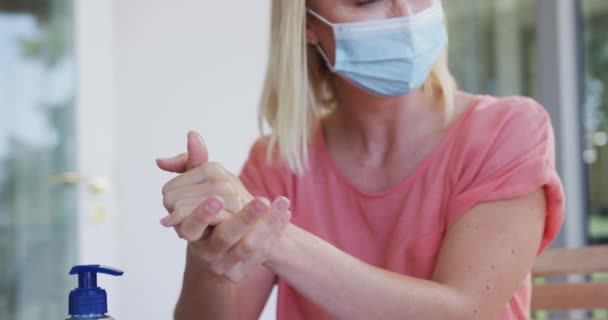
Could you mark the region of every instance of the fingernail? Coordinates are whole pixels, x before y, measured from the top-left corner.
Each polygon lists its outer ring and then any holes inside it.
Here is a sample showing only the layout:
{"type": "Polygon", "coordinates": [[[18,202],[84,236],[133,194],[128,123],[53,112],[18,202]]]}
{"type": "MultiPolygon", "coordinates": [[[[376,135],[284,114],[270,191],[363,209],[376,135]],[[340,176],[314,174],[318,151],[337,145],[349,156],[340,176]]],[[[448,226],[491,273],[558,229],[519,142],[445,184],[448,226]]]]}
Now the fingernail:
{"type": "Polygon", "coordinates": [[[157,158],[156,161],[165,161],[169,160],[169,158],[157,158]]]}
{"type": "Polygon", "coordinates": [[[206,206],[207,210],[212,213],[214,213],[218,212],[221,208],[221,203],[216,199],[213,199],[209,200],[206,206]]]}
{"type": "Polygon", "coordinates": [[[285,198],[286,197],[281,197],[278,202],[277,207],[279,211],[284,211],[288,209],[289,209],[290,203],[289,199],[285,198]]]}
{"type": "Polygon", "coordinates": [[[267,210],[266,206],[262,201],[258,200],[256,200],[252,207],[252,212],[255,214],[260,214],[266,211],[267,210]]]}
{"type": "Polygon", "coordinates": [[[164,227],[168,227],[172,226],[170,224],[171,216],[169,215],[165,217],[160,220],[161,225],[166,226],[164,227]]]}

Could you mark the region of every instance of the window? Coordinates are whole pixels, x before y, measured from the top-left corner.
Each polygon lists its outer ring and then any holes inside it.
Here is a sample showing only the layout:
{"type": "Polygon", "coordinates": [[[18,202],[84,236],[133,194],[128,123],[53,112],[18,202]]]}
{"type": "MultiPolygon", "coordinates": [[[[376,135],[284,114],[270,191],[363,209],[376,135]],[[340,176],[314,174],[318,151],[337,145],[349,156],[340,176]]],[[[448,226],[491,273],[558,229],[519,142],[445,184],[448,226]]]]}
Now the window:
{"type": "Polygon", "coordinates": [[[0,319],[28,320],[41,319],[65,319],[67,314],[67,295],[76,282],[66,274],[76,259],[76,189],[54,182],[53,173],[74,170],[76,156],[74,137],[74,94],[75,76],[73,51],[71,2],[67,0],[45,1],[38,0],[0,1],[0,91],[0,319]]]}
{"type": "Polygon", "coordinates": [[[583,0],[582,5],[583,36],[582,41],[584,56],[584,85],[583,126],[585,135],[584,152],[583,157],[587,167],[588,206],[589,210],[588,221],[588,233],[589,241],[593,243],[608,243],[608,2],[601,0],[583,0]]]}
{"type": "Polygon", "coordinates": [[[516,95],[537,96],[537,49],[535,15],[535,4],[533,0],[490,1],[485,0],[464,0],[460,1],[445,1],[444,5],[447,17],[450,36],[450,66],[457,79],[459,85],[463,90],[475,93],[505,96],[510,95],[516,95]]]}

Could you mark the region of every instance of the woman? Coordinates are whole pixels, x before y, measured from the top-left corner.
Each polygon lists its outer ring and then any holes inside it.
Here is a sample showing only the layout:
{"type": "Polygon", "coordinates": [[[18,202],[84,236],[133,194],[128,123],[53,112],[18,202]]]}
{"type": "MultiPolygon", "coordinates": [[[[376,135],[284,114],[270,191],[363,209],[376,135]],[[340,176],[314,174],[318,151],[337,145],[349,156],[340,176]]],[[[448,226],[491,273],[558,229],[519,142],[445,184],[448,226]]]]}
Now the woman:
{"type": "Polygon", "coordinates": [[[261,119],[268,122],[273,132],[255,144],[239,178],[210,161],[202,139],[195,132],[188,135],[188,154],[158,161],[159,168],[181,174],[163,187],[164,204],[170,214],[160,222],[189,242],[182,292],[174,314],[177,319],[257,319],[275,282],[279,284],[278,319],[528,319],[530,302],[530,271],[536,257],[557,235],[563,219],[563,191],[554,167],[554,143],[550,120],[540,105],[522,97],[499,98],[472,95],[458,91],[447,67],[447,36],[441,2],[430,0],[273,0],[270,60],[261,107],[261,119]]]}

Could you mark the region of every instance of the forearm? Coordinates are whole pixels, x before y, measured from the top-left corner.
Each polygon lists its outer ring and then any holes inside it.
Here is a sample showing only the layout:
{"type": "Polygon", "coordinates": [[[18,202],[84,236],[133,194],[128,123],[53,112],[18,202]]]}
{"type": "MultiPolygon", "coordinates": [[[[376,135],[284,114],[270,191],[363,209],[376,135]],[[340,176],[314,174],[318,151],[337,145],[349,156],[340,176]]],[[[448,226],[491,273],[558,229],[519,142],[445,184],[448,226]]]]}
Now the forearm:
{"type": "Polygon", "coordinates": [[[477,315],[475,309],[469,307],[465,298],[455,290],[435,282],[412,278],[371,266],[343,252],[310,233],[291,225],[286,229],[285,240],[280,243],[271,260],[266,265],[303,295],[337,319],[474,319],[477,315]]]}
{"type": "Polygon", "coordinates": [[[235,319],[237,309],[236,292],[236,286],[226,278],[217,276],[206,271],[197,265],[189,250],[188,250],[184,275],[182,289],[175,311],[174,316],[175,320],[206,319],[235,319]]]}

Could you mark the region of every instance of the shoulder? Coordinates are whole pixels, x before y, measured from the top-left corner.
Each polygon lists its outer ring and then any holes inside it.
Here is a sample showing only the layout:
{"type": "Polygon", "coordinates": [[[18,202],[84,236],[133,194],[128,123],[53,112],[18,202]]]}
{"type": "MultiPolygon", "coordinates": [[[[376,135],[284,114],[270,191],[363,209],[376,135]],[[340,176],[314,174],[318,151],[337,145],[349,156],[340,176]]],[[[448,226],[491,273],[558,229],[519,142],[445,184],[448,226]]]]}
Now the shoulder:
{"type": "Polygon", "coordinates": [[[500,98],[488,96],[477,96],[463,115],[458,129],[456,133],[456,142],[451,154],[451,162],[454,166],[453,170],[461,172],[468,170],[486,170],[491,171],[528,157],[534,157],[553,163],[554,151],[554,137],[549,115],[541,105],[533,99],[524,97],[510,97],[500,98]]]}
{"type": "Polygon", "coordinates": [[[563,216],[563,192],[560,180],[555,167],[555,143],[550,119],[548,114],[540,104],[532,99],[521,97],[512,97],[500,98],[485,96],[476,98],[462,118],[449,161],[450,173],[453,189],[453,196],[447,220],[449,225],[479,203],[519,198],[537,191],[542,187],[545,192],[547,208],[547,220],[542,249],[551,241],[559,230],[563,216]]]}
{"type": "Polygon", "coordinates": [[[466,118],[463,126],[465,133],[470,134],[475,133],[479,135],[483,135],[483,138],[508,134],[518,136],[550,125],[550,120],[546,111],[539,103],[532,99],[527,97],[514,96],[501,98],[489,96],[477,96],[466,112],[466,118]]]}
{"type": "Polygon", "coordinates": [[[270,144],[271,144],[269,136],[263,136],[256,139],[250,149],[247,160],[245,166],[250,165],[254,166],[259,170],[264,170],[268,171],[285,169],[280,160],[278,149],[276,145],[270,153],[270,144]]]}
{"type": "Polygon", "coordinates": [[[269,155],[270,138],[266,136],[256,139],[249,152],[249,155],[240,173],[240,178],[243,183],[250,193],[256,196],[262,196],[273,199],[279,196],[286,196],[290,198],[293,175],[289,169],[280,160],[276,146],[269,155]]]}
{"type": "Polygon", "coordinates": [[[252,145],[249,152],[249,159],[253,159],[257,161],[263,160],[266,159],[269,145],[269,137],[267,136],[264,136],[257,138],[252,145]]]}
{"type": "Polygon", "coordinates": [[[553,135],[550,117],[544,108],[537,102],[530,98],[517,96],[500,98],[489,96],[478,96],[472,102],[463,116],[462,122],[457,134],[462,146],[473,151],[480,149],[495,147],[500,147],[514,151],[518,146],[523,147],[548,141],[552,142],[553,135]]]}

